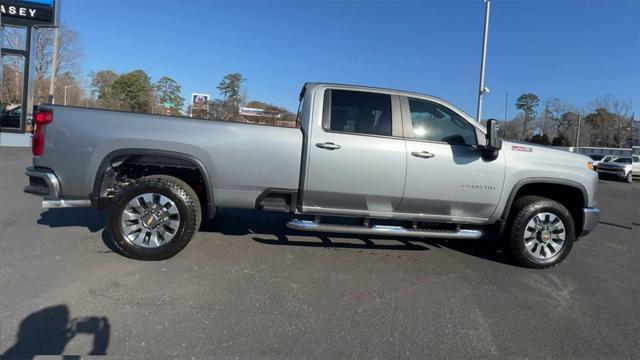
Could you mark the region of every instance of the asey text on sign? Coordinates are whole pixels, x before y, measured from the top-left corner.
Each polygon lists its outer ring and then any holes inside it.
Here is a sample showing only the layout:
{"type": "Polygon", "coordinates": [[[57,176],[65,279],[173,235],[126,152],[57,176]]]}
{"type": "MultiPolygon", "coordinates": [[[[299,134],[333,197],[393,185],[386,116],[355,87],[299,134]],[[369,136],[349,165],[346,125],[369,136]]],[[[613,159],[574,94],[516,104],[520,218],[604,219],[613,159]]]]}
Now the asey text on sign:
{"type": "Polygon", "coordinates": [[[21,7],[11,6],[0,5],[0,12],[4,15],[10,15],[17,16],[34,18],[38,10],[34,9],[30,9],[25,7],[21,7]]]}
{"type": "Polygon", "coordinates": [[[26,0],[22,1],[18,0],[0,0],[0,12],[3,18],[2,20],[3,24],[8,24],[21,26],[40,25],[55,25],[55,10],[57,1],[51,0],[26,0]]]}

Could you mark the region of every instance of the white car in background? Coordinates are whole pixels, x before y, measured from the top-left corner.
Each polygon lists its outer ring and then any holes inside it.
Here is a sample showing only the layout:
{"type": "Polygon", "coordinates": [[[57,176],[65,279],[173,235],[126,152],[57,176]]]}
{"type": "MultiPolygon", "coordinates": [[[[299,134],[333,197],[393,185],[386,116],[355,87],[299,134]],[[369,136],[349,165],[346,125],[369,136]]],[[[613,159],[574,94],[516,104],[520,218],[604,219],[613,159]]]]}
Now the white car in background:
{"type": "Polygon", "coordinates": [[[627,182],[632,182],[632,175],[633,161],[637,161],[631,157],[620,157],[613,161],[605,163],[600,163],[597,168],[598,175],[602,174],[613,175],[619,178],[623,179],[627,182]]]}
{"type": "Polygon", "coordinates": [[[593,161],[594,168],[598,168],[596,167],[601,163],[605,163],[613,161],[617,159],[619,157],[612,155],[590,154],[592,155],[588,155],[593,161]]]}
{"type": "Polygon", "coordinates": [[[640,176],[640,156],[636,155],[633,155],[632,158],[632,172],[633,176],[637,177],[640,176]]]}

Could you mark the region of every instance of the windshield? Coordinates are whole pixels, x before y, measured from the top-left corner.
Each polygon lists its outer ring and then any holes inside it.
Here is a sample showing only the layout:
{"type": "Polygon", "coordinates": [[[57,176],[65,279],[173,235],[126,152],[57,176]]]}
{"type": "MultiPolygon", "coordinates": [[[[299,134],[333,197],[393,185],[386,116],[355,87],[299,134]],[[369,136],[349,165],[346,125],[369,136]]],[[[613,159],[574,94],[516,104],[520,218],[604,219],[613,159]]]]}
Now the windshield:
{"type": "Polygon", "coordinates": [[[619,158],[613,161],[616,163],[632,164],[632,159],[630,158],[624,157],[626,158],[619,158]]]}
{"type": "Polygon", "coordinates": [[[589,155],[590,158],[596,161],[602,160],[604,156],[602,155],[589,155]]]}

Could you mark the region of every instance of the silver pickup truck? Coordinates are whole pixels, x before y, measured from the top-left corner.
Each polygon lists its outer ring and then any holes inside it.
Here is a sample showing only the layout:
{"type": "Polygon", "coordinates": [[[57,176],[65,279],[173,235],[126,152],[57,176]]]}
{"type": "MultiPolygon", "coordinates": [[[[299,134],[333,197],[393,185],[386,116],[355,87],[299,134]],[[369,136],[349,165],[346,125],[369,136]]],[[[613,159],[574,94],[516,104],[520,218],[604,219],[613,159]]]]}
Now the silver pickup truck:
{"type": "Polygon", "coordinates": [[[30,180],[25,192],[44,196],[43,208],[95,206],[108,209],[107,230],[122,253],[135,259],[158,260],[169,258],[183,249],[199,228],[202,218],[213,219],[218,208],[241,208],[294,213],[287,227],[300,231],[343,233],[378,236],[476,240],[494,235],[520,265],[542,269],[558,263],[568,255],[575,240],[594,229],[600,216],[596,204],[597,176],[588,157],[543,147],[503,141],[497,137],[497,122],[491,119],[486,128],[450,103],[429,95],[377,88],[308,82],[301,91],[297,128],[168,117],[47,105],[41,106],[35,116],[36,128],[33,137],[33,166],[25,171],[30,180]]]}

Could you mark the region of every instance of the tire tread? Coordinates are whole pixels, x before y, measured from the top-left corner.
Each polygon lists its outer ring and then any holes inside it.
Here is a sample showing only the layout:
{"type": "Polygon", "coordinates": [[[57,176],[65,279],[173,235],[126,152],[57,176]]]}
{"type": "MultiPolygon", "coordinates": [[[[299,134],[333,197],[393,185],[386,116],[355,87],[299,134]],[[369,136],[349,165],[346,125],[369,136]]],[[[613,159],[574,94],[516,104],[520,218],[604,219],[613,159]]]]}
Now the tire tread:
{"type": "Polygon", "coordinates": [[[508,243],[507,248],[509,253],[512,258],[518,265],[530,268],[535,268],[539,269],[552,267],[563,261],[572,248],[575,234],[573,219],[566,207],[557,201],[545,197],[534,195],[527,195],[517,199],[513,205],[513,217],[510,222],[508,230],[508,243]],[[548,263],[534,261],[527,256],[520,243],[522,230],[527,224],[530,219],[530,213],[537,207],[550,208],[554,209],[569,219],[569,223],[565,223],[565,228],[567,232],[567,236],[565,240],[565,247],[559,257],[548,263]]]}
{"type": "Polygon", "coordinates": [[[194,190],[185,182],[175,177],[166,175],[150,175],[136,180],[121,190],[116,196],[116,198],[109,210],[107,223],[112,242],[121,253],[128,257],[140,260],[164,260],[172,257],[184,249],[200,226],[202,221],[202,210],[199,198],[194,190]],[[188,210],[188,215],[185,220],[185,225],[179,237],[172,240],[173,244],[165,248],[153,249],[158,251],[149,251],[133,248],[123,237],[118,234],[119,213],[116,209],[121,202],[140,189],[150,187],[156,187],[167,188],[176,193],[184,202],[188,210]]]}

